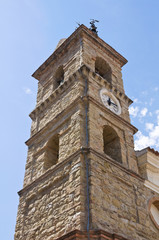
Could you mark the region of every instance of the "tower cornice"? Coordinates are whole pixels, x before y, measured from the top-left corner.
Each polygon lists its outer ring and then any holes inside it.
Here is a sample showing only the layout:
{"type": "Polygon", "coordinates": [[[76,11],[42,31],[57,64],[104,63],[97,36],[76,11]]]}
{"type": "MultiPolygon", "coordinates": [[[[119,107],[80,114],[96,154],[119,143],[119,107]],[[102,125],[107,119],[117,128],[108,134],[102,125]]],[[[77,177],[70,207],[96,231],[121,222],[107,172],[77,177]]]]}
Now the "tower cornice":
{"type": "Polygon", "coordinates": [[[99,37],[90,30],[84,25],[83,24],[78,28],[61,44],[50,56],[32,75],[32,76],[38,80],[39,80],[41,75],[43,72],[49,65],[52,62],[57,58],[57,55],[59,58],[59,54],[63,53],[64,54],[69,45],[75,41],[75,38],[84,38],[84,36],[86,36],[90,38],[97,44],[101,47],[114,59],[116,59],[117,62],[119,62],[121,67],[125,65],[127,63],[127,59],[126,59],[113,48],[99,37]]]}
{"type": "MultiPolygon", "coordinates": [[[[78,150],[63,161],[59,163],[52,168],[50,169],[35,180],[26,186],[18,192],[19,196],[21,196],[31,189],[32,189],[40,182],[45,179],[46,181],[46,179],[60,168],[65,165],[76,157],[77,157],[84,152],[83,151],[87,152],[90,156],[89,158],[92,159],[92,157],[91,156],[96,156],[109,163],[112,164],[118,168],[122,171],[128,174],[132,177],[137,179],[140,181],[144,182],[144,179],[138,174],[129,169],[128,169],[121,164],[117,162],[105,154],[103,154],[91,148],[84,148],[82,147],[78,149],[78,150]]],[[[123,180],[125,179],[118,176],[118,180],[120,177],[120,181],[122,181],[127,184],[127,185],[132,186],[131,183],[126,182],[126,180],[123,180]]],[[[46,185],[45,187],[47,188],[48,186],[46,185]]],[[[33,196],[29,197],[30,198],[33,196]]],[[[36,193],[35,194],[36,196],[36,193]]]]}
{"type": "Polygon", "coordinates": [[[80,73],[81,75],[81,70],[84,74],[88,75],[89,74],[93,76],[95,80],[96,80],[100,83],[103,83],[105,86],[106,87],[114,93],[114,95],[127,102],[128,106],[132,104],[133,102],[126,94],[121,92],[111,84],[108,82],[103,78],[94,72],[88,67],[85,65],[83,65],[75,72],[61,85],[56,89],[52,93],[49,97],[34,109],[29,115],[33,121],[36,117],[36,115],[43,111],[46,107],[51,102],[65,90],[75,79],[80,73]]]}

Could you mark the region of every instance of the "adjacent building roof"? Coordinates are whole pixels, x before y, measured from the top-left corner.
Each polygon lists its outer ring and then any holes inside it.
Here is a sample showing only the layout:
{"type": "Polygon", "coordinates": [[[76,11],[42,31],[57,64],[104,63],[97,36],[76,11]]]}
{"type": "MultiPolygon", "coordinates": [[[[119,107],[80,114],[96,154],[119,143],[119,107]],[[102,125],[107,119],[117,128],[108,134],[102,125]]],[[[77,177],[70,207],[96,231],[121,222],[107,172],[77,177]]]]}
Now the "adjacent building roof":
{"type": "Polygon", "coordinates": [[[149,152],[150,152],[156,155],[157,156],[159,156],[159,152],[154,149],[154,148],[147,147],[141,150],[136,151],[136,153],[137,157],[149,152]]]}

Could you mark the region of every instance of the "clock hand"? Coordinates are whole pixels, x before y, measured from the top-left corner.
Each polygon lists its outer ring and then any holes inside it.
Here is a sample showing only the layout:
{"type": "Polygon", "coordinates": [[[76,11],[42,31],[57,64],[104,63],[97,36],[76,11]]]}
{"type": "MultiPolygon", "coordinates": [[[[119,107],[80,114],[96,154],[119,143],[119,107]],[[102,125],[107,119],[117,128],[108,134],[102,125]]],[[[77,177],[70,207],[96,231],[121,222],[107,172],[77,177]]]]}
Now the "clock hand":
{"type": "Polygon", "coordinates": [[[111,105],[111,101],[109,96],[109,99],[107,100],[109,107],[111,105]]]}
{"type": "Polygon", "coordinates": [[[107,100],[109,107],[111,104],[117,107],[117,105],[115,103],[111,102],[110,96],[108,100],[107,100]]]}
{"type": "Polygon", "coordinates": [[[117,105],[115,103],[111,102],[111,104],[117,107],[117,105]]]}

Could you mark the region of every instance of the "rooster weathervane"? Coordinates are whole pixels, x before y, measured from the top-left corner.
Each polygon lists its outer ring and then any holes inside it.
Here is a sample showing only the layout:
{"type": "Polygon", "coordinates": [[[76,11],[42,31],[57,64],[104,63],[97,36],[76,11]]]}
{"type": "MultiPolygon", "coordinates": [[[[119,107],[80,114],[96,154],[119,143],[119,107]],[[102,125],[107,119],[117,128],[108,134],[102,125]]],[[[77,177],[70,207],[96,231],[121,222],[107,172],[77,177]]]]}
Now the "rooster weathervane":
{"type": "Polygon", "coordinates": [[[96,34],[97,36],[98,34],[97,27],[95,25],[96,22],[100,22],[99,21],[94,19],[90,19],[91,21],[90,22],[90,26],[91,24],[90,30],[96,34]]]}

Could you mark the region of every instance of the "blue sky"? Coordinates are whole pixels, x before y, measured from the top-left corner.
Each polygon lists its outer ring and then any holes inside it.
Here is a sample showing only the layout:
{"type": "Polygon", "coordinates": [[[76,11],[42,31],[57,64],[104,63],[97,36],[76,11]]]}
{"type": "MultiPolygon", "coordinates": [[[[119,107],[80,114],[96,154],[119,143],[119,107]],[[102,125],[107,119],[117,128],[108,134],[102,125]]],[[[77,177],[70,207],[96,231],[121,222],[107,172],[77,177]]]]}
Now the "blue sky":
{"type": "Polygon", "coordinates": [[[0,0],[0,33],[1,37],[0,42],[0,74],[1,78],[0,97],[1,114],[0,123],[1,140],[0,144],[1,148],[0,189],[1,187],[0,210],[0,227],[1,239],[5,240],[9,240],[13,239],[18,203],[18,197],[17,192],[22,188],[25,166],[27,152],[27,148],[24,143],[29,138],[31,121],[28,116],[35,106],[37,87],[37,81],[30,76],[44,61],[47,57],[51,55],[60,39],[68,37],[75,29],[77,25],[76,22],[84,23],[89,28],[89,19],[94,18],[100,21],[97,25],[100,37],[128,59],[128,63],[123,68],[123,78],[126,93],[134,102],[130,108],[131,121],[139,130],[135,137],[135,143],[136,149],[141,149],[149,145],[159,151],[159,61],[158,57],[159,53],[159,0],[153,0],[82,0],[75,1],[71,0],[13,0],[0,0]]]}

